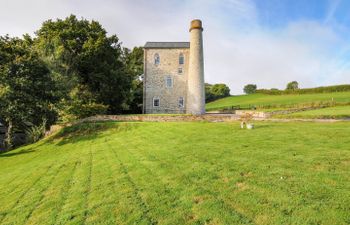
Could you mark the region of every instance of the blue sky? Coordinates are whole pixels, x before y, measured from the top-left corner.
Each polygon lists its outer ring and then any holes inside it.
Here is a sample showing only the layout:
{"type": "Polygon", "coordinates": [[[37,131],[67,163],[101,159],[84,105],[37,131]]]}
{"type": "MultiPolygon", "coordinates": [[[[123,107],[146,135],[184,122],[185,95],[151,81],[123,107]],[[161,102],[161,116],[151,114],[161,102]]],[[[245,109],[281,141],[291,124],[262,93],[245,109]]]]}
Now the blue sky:
{"type": "Polygon", "coordinates": [[[260,88],[284,88],[287,82],[294,80],[299,81],[301,87],[308,87],[346,83],[350,83],[350,4],[350,0],[161,0],[155,1],[135,0],[0,0],[0,35],[9,34],[13,36],[19,36],[24,33],[33,34],[40,26],[43,21],[48,19],[63,18],[73,13],[79,17],[98,20],[110,34],[116,34],[126,47],[142,46],[147,41],[189,41],[188,27],[191,19],[198,18],[203,20],[204,29],[205,78],[208,83],[227,83],[231,89],[231,93],[236,94],[242,93],[243,86],[248,83],[255,83],[260,88]]]}

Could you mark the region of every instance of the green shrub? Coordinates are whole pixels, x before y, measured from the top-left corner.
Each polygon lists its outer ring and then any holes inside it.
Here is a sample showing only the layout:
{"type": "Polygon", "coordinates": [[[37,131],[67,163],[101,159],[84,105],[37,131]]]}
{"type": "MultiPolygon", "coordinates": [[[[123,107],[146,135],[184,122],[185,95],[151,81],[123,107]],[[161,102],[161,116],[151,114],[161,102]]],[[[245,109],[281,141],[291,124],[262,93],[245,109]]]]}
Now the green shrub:
{"type": "Polygon", "coordinates": [[[38,141],[45,136],[46,129],[46,125],[47,121],[45,120],[44,119],[42,124],[38,126],[34,126],[34,125],[26,129],[25,128],[26,141],[28,144],[37,142],[38,141]]]}
{"type": "Polygon", "coordinates": [[[74,104],[67,106],[61,111],[60,112],[60,117],[63,122],[68,122],[96,115],[106,114],[108,107],[108,106],[102,104],[94,103],[89,103],[85,104],[74,104]]]}

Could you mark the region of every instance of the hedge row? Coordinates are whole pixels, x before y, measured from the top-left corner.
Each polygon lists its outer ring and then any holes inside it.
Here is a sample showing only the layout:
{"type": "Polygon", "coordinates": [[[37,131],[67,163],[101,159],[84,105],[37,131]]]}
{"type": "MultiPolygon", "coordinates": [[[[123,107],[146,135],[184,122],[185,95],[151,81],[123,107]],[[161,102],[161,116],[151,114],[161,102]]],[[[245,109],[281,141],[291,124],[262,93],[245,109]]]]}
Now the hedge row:
{"type": "Polygon", "coordinates": [[[277,95],[294,94],[305,94],[322,93],[341,92],[350,91],[350,85],[348,84],[344,85],[339,85],[320,87],[312,88],[308,88],[292,90],[287,90],[267,89],[259,89],[255,92],[258,93],[273,95],[277,95]]]}
{"type": "Polygon", "coordinates": [[[271,104],[253,105],[249,105],[239,106],[241,105],[227,106],[221,107],[211,108],[207,111],[217,111],[226,112],[238,110],[254,110],[275,109],[286,109],[284,110],[293,109],[308,109],[312,108],[314,109],[331,107],[338,106],[343,106],[350,105],[350,102],[346,102],[326,101],[316,101],[312,102],[297,103],[289,104],[271,104]]]}

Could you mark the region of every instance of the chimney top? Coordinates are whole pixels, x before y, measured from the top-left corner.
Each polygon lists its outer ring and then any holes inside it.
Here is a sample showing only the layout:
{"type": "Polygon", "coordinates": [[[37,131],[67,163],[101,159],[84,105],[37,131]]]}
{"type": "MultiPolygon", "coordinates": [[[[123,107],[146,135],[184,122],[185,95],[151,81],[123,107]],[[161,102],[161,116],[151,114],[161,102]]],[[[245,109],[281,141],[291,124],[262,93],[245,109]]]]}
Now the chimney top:
{"type": "Polygon", "coordinates": [[[188,31],[191,31],[193,29],[201,29],[199,30],[203,31],[202,25],[202,21],[198,19],[194,19],[196,20],[192,20],[190,26],[190,30],[188,31]]]}

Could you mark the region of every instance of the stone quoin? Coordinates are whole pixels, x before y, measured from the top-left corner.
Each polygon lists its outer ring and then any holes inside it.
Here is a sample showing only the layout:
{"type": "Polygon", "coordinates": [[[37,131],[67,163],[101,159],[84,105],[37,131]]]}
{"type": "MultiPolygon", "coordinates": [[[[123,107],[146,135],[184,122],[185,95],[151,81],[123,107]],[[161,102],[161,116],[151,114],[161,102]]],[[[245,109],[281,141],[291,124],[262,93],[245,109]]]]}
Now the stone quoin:
{"type": "Polygon", "coordinates": [[[147,114],[168,113],[184,113],[196,115],[200,115],[205,114],[204,56],[203,55],[203,39],[202,35],[203,29],[201,20],[192,20],[190,27],[190,42],[147,42],[144,47],[144,75],[143,80],[144,84],[143,103],[143,113],[147,114]]]}

